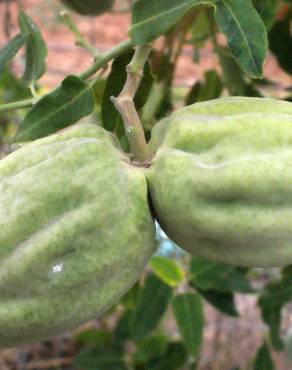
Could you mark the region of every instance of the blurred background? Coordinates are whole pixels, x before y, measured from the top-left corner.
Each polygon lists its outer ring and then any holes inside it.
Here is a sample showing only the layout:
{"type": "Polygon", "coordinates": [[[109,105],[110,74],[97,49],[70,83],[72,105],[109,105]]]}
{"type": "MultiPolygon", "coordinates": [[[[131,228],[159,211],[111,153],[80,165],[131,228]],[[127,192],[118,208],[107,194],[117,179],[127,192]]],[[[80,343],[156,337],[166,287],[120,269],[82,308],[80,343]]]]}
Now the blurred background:
{"type": "MultiPolygon", "coordinates": [[[[132,340],[127,327],[129,313],[134,310],[147,274],[154,274],[161,278],[159,271],[153,264],[126,298],[102,317],[86,324],[73,333],[67,333],[62,336],[21,348],[0,350],[0,370],[81,369],[85,370],[154,369],[166,370],[179,369],[195,369],[195,362],[188,360],[184,362],[184,349],[179,347],[180,337],[171,309],[167,307],[151,331],[138,341],[132,340]],[[171,357],[171,363],[164,360],[171,357]],[[177,347],[168,344],[176,343],[177,347]],[[122,360],[112,361],[117,358],[122,360]]],[[[208,89],[214,91],[214,85],[209,85],[208,76],[218,77],[223,82],[219,85],[220,95],[258,95],[290,100],[292,95],[292,82],[289,67],[283,69],[283,63],[279,62],[279,54],[270,51],[264,67],[264,81],[249,81],[239,73],[232,71],[234,64],[224,69],[219,56],[214,51],[214,45],[209,37],[194,40],[190,37],[191,42],[183,43],[173,74],[172,109],[185,104],[216,97],[207,93],[208,89]],[[228,86],[228,78],[234,79],[235,90],[228,86]],[[201,99],[194,93],[201,87],[201,99]],[[228,72],[233,73],[233,77],[227,76],[228,72]]],[[[198,370],[220,370],[253,369],[253,359],[264,338],[268,337],[268,328],[263,322],[258,304],[258,294],[239,294],[235,288],[232,292],[234,301],[228,301],[227,305],[232,304],[230,309],[203,301],[204,317],[204,328],[202,346],[200,352],[198,370]]],[[[47,73],[39,80],[39,90],[44,93],[59,84],[66,75],[79,73],[90,65],[92,59],[85,50],[74,45],[74,37],[60,19],[59,14],[63,7],[57,0],[19,0],[12,1],[0,0],[0,48],[18,32],[17,13],[20,7],[26,11],[39,26],[48,48],[47,73]]],[[[91,44],[101,51],[105,51],[127,38],[127,32],[131,19],[129,11],[131,0],[117,0],[110,12],[97,17],[83,17],[72,13],[73,18],[79,29],[91,44]]],[[[179,283],[173,282],[169,284],[172,289],[185,290],[185,281],[190,269],[190,257],[169,241],[158,228],[157,239],[160,256],[173,262],[180,273],[179,283]]],[[[28,90],[16,80],[23,70],[23,55],[19,55],[11,64],[9,72],[0,75],[0,102],[13,101],[29,95],[28,90]]],[[[292,339],[292,304],[287,304],[283,310],[283,318],[281,326],[281,335],[288,342],[287,347],[283,352],[271,351],[277,370],[292,370],[292,339]]],[[[0,114],[0,157],[6,155],[9,149],[5,138],[13,135],[26,110],[0,114]]],[[[279,270],[269,271],[258,269],[247,272],[250,285],[260,291],[269,282],[279,278],[279,270]]],[[[274,18],[273,23],[279,22],[285,18],[288,5],[284,4],[274,18]]],[[[160,38],[156,43],[158,49],[164,42],[160,38]]],[[[218,38],[224,47],[224,41],[219,34],[218,38]]],[[[111,71],[104,71],[104,77],[111,71]]],[[[168,278],[162,277],[164,282],[168,278]]]]}

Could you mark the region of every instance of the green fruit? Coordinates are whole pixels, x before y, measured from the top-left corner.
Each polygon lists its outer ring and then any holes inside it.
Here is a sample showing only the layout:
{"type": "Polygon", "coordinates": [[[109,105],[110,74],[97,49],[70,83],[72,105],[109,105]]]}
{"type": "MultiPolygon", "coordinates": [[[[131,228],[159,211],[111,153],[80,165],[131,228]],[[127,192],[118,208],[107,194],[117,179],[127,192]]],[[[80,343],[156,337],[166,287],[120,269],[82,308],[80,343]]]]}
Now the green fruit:
{"type": "Polygon", "coordinates": [[[61,0],[64,4],[76,12],[82,15],[91,15],[93,16],[101,14],[107,11],[112,7],[114,0],[61,0]]]}
{"type": "Polygon", "coordinates": [[[217,100],[193,105],[177,111],[154,128],[150,145],[155,155],[151,166],[146,173],[155,215],[165,232],[177,244],[195,255],[222,262],[245,266],[280,266],[292,263],[292,104],[287,102],[265,99],[237,97],[217,100]]]}
{"type": "Polygon", "coordinates": [[[0,343],[0,347],[16,346],[45,338],[71,329],[103,312],[118,300],[132,285],[137,279],[154,250],[154,223],[148,208],[146,179],[141,169],[132,166],[127,156],[121,152],[109,133],[92,125],[79,125],[43,139],[25,145],[0,161],[0,343]]]}

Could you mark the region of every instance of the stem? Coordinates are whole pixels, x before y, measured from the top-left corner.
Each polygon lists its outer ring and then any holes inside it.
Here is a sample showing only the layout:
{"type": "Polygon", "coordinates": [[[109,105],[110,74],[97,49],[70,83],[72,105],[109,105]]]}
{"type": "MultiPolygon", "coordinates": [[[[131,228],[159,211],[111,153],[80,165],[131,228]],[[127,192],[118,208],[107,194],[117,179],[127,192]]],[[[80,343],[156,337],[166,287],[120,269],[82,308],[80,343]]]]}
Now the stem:
{"type": "Polygon", "coordinates": [[[129,39],[124,41],[117,45],[113,48],[108,51],[101,54],[96,58],[91,67],[86,70],[80,74],[79,75],[78,77],[82,79],[86,79],[90,77],[94,74],[101,68],[105,66],[108,62],[127,51],[131,49],[133,45],[131,40],[129,39]]]}
{"type": "Polygon", "coordinates": [[[29,107],[30,107],[34,104],[35,100],[36,99],[32,98],[30,99],[22,100],[17,102],[13,102],[1,105],[0,106],[0,112],[3,112],[18,109],[29,107]]]}
{"type": "Polygon", "coordinates": [[[70,29],[74,36],[75,41],[75,45],[79,46],[83,48],[96,58],[99,54],[98,50],[89,43],[87,41],[81,33],[70,16],[67,12],[68,11],[62,11],[60,15],[62,20],[66,26],[70,29]]]}
{"type": "Polygon", "coordinates": [[[149,45],[135,47],[135,52],[131,62],[127,67],[127,78],[124,86],[121,92],[117,98],[113,97],[112,98],[116,108],[122,116],[127,137],[128,138],[133,156],[133,160],[143,164],[148,158],[148,150],[143,127],[141,121],[134,104],[134,98],[139,87],[143,74],[145,64],[149,56],[151,49],[149,45]]]}
{"type": "MultiPolygon", "coordinates": [[[[90,77],[96,73],[100,69],[113,59],[132,48],[132,43],[129,39],[117,45],[108,51],[103,53],[99,55],[99,57],[95,59],[92,65],[86,70],[77,76],[82,79],[86,79],[90,77]]],[[[0,112],[3,112],[18,109],[30,107],[34,105],[38,101],[34,98],[23,100],[0,105],[0,112]]],[[[42,98],[44,96],[40,96],[38,100],[42,98]]]]}

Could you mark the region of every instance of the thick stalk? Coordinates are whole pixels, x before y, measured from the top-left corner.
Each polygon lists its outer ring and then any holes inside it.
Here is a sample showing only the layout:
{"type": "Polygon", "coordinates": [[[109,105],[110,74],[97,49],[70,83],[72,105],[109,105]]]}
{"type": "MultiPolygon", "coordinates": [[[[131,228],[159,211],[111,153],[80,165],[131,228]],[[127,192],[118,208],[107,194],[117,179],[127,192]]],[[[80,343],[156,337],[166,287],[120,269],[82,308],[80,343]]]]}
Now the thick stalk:
{"type": "Polygon", "coordinates": [[[136,47],[134,55],[130,63],[127,67],[127,78],[124,86],[118,97],[112,97],[112,101],[114,102],[116,108],[121,115],[124,123],[125,130],[130,146],[134,162],[145,163],[148,158],[148,150],[143,127],[141,121],[134,104],[134,98],[139,87],[143,74],[145,64],[149,56],[151,48],[147,45],[146,45],[136,47]]]}

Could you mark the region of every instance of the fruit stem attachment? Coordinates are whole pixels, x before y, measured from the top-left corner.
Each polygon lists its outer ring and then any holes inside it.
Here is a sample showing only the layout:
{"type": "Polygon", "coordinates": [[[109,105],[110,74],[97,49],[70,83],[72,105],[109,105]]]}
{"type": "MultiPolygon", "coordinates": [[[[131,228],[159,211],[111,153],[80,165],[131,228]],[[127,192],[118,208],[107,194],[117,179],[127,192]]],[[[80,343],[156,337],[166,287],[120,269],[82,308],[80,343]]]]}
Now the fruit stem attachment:
{"type": "Polygon", "coordinates": [[[110,97],[122,117],[126,134],[129,142],[134,162],[145,163],[148,158],[148,150],[143,127],[134,103],[134,98],[139,87],[143,75],[144,67],[148,59],[151,49],[150,45],[142,45],[135,48],[134,56],[127,67],[127,78],[124,86],[118,97],[110,97]]]}

